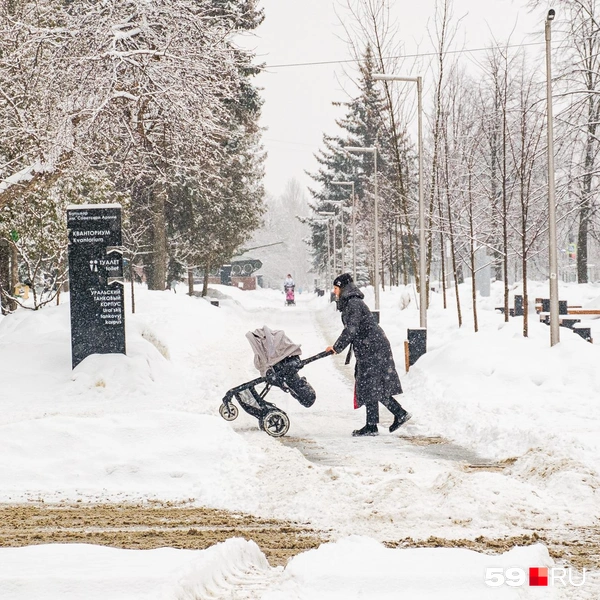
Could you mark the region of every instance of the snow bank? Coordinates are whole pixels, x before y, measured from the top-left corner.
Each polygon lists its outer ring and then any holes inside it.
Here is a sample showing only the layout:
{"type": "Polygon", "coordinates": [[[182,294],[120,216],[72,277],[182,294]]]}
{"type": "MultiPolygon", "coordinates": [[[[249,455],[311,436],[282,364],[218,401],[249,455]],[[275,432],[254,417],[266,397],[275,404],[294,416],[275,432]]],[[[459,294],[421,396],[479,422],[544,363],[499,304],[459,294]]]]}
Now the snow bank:
{"type": "Polygon", "coordinates": [[[204,598],[260,598],[264,600],[349,599],[390,600],[400,598],[417,598],[421,600],[488,600],[505,599],[533,600],[539,598],[549,600],[557,597],[553,587],[531,588],[527,582],[518,587],[489,587],[485,582],[487,568],[505,569],[519,567],[527,574],[529,567],[551,567],[553,563],[543,545],[519,547],[501,555],[486,555],[463,549],[390,549],[368,538],[353,536],[301,554],[292,559],[285,569],[270,567],[265,557],[254,542],[234,538],[205,550],[178,550],[166,548],[153,550],[123,550],[80,544],[59,544],[0,550],[0,597],[9,600],[84,598],[91,600],[192,600],[204,598]]]}

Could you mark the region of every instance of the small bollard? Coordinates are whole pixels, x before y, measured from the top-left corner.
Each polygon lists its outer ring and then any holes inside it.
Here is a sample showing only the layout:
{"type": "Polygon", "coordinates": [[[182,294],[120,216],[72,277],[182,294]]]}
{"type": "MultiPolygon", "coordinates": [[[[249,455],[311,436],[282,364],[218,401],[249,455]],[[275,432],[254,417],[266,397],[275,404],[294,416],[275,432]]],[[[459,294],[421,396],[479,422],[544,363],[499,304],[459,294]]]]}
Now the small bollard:
{"type": "Polygon", "coordinates": [[[417,329],[407,329],[407,342],[405,345],[405,351],[407,355],[406,363],[409,367],[415,364],[418,359],[424,354],[426,353],[426,348],[427,330],[424,328],[419,328],[417,329]]]}
{"type": "Polygon", "coordinates": [[[514,298],[514,316],[523,316],[524,312],[523,296],[521,295],[515,295],[514,298]]]}

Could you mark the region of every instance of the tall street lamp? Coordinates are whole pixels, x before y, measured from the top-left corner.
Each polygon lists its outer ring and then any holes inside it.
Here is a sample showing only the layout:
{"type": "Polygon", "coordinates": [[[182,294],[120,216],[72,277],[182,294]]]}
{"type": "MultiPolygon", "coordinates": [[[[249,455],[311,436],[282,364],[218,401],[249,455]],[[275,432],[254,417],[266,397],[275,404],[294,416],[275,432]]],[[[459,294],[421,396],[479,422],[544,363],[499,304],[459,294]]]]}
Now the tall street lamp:
{"type": "Polygon", "coordinates": [[[413,78],[382,74],[373,74],[373,80],[390,81],[413,82],[417,84],[418,106],[418,165],[419,177],[419,239],[420,255],[419,268],[420,290],[420,328],[427,328],[427,297],[426,264],[425,214],[423,180],[423,164],[422,103],[422,77],[420,76],[413,78]]]}
{"type": "MultiPolygon", "coordinates": [[[[328,282],[326,287],[330,285],[333,278],[331,276],[331,256],[330,233],[330,223],[332,216],[336,216],[334,212],[319,211],[317,214],[326,218],[322,220],[327,222],[327,276],[328,282]]],[[[335,261],[335,235],[334,237],[334,263],[335,261]]],[[[335,263],[333,268],[335,272],[335,263]]]]}
{"type": "Polygon", "coordinates": [[[551,65],[551,23],[555,16],[555,10],[549,9],[545,25],[547,90],[547,123],[548,167],[548,204],[549,226],[549,252],[550,282],[549,286],[550,300],[550,324],[551,346],[560,342],[559,323],[558,271],[556,220],[555,187],[553,136],[552,86],[551,65]]]}
{"type": "MultiPolygon", "coordinates": [[[[341,226],[341,265],[340,274],[345,272],[344,248],[345,244],[344,233],[343,205],[343,200],[333,201],[335,200],[329,200],[328,202],[337,206],[340,208],[341,226]]],[[[335,235],[336,223],[334,219],[334,237],[335,235]]],[[[334,246],[335,248],[335,241],[334,246]]]]}
{"type": "Polygon", "coordinates": [[[376,146],[368,147],[355,147],[347,146],[343,148],[346,152],[365,153],[370,153],[374,155],[374,278],[375,300],[375,310],[379,311],[380,302],[379,285],[379,272],[380,262],[379,258],[378,215],[378,191],[377,168],[377,155],[378,151],[376,146]]]}
{"type": "Polygon", "coordinates": [[[356,233],[356,217],[355,194],[355,186],[354,181],[333,181],[329,183],[332,185],[345,186],[351,186],[352,210],[352,253],[353,273],[353,277],[356,282],[356,247],[355,243],[356,233]]]}

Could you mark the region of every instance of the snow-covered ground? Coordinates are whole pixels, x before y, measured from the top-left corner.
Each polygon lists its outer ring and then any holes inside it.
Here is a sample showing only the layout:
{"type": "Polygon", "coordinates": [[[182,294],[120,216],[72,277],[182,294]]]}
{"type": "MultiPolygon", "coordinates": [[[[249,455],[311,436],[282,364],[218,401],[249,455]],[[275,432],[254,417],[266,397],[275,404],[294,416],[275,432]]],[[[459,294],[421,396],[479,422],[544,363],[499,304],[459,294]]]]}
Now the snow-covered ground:
{"type": "MultiPolygon", "coordinates": [[[[327,532],[332,542],[292,558],[285,567],[271,567],[252,540],[233,539],[205,550],[123,550],[86,545],[49,545],[0,549],[0,599],[45,599],[251,598],[278,599],[381,598],[590,598],[600,598],[599,573],[587,572],[581,588],[570,584],[509,586],[507,582],[532,567],[557,567],[542,544],[513,549],[499,556],[455,548],[391,549],[381,543],[404,539],[502,537],[536,532],[570,540],[599,524],[600,407],[600,347],[561,327],[561,343],[550,348],[548,328],[531,312],[529,338],[522,338],[522,318],[505,319],[493,309],[502,304],[502,288],[493,286],[491,297],[479,299],[479,333],[474,333],[468,288],[461,289],[463,327],[458,329],[455,297],[452,293],[444,310],[440,294],[433,294],[428,315],[428,352],[405,374],[403,346],[407,328],[418,327],[419,315],[413,288],[382,292],[381,323],[391,341],[405,392],[399,399],[414,418],[393,435],[386,431],[392,417],[383,409],[379,438],[352,438],[350,432],[364,423],[364,412],[352,410],[353,365],[344,366],[344,356],[328,357],[306,366],[302,373],[317,391],[317,403],[308,410],[277,388],[268,397],[291,416],[289,435],[275,440],[258,429],[256,420],[243,412],[230,424],[219,417],[218,408],[226,390],[258,376],[245,332],[264,325],[283,330],[310,357],[334,342],[341,329],[339,316],[325,298],[301,294],[295,307],[285,307],[282,293],[272,290],[245,291],[217,286],[211,292],[221,306],[182,293],[136,291],[136,314],[127,316],[127,355],[93,355],[71,371],[68,304],[0,317],[0,503],[178,501],[304,523],[327,532]],[[502,586],[489,587],[495,572],[508,578],[502,586]]],[[[571,304],[599,307],[600,286],[561,284],[560,296],[571,304]]],[[[547,284],[530,283],[530,297],[547,296],[547,284]]],[[[590,321],[593,336],[600,338],[600,321],[590,321]]],[[[366,302],[373,305],[373,290],[366,290],[366,302]]]]}

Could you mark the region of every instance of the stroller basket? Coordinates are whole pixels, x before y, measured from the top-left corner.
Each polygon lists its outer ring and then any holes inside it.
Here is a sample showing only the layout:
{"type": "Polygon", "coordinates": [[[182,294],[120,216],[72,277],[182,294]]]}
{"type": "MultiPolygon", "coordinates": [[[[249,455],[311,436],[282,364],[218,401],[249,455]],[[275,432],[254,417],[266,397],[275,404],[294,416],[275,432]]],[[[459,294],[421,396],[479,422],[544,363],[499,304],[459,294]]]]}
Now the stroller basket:
{"type": "Polygon", "coordinates": [[[265,398],[273,385],[290,394],[301,404],[306,407],[312,406],[316,398],[316,393],[305,377],[300,377],[298,371],[308,364],[323,357],[328,356],[332,352],[322,352],[309,358],[302,360],[297,356],[286,357],[268,369],[264,377],[258,378],[231,389],[226,393],[219,408],[220,415],[226,420],[231,421],[237,418],[239,411],[233,400],[235,399],[243,410],[258,420],[259,428],[274,437],[280,437],[286,434],[290,425],[289,418],[285,412],[272,403],[266,401],[265,398]],[[260,384],[265,384],[261,392],[256,389],[260,384]]]}

